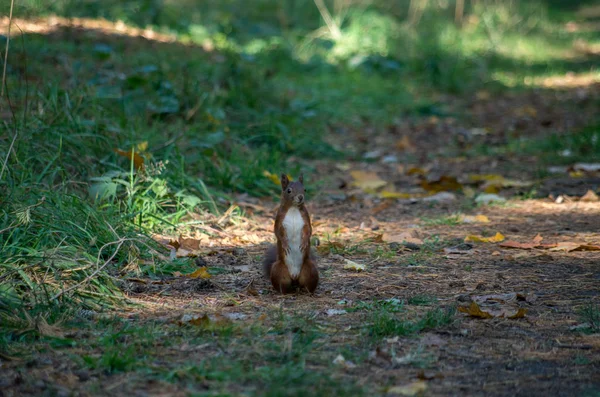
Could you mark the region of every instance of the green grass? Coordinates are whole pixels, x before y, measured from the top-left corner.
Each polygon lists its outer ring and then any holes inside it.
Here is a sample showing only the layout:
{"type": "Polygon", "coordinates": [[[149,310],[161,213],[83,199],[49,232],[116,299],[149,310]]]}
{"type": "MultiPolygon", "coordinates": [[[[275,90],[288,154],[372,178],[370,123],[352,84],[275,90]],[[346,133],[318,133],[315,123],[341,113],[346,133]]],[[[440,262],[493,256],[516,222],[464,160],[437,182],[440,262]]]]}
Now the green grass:
{"type": "Polygon", "coordinates": [[[377,340],[385,337],[398,336],[410,336],[428,330],[447,326],[451,324],[455,321],[455,308],[451,307],[446,309],[438,308],[430,309],[415,319],[406,317],[406,314],[400,315],[385,309],[377,310],[372,313],[369,320],[369,324],[366,328],[366,334],[377,340]]]}
{"type": "Polygon", "coordinates": [[[422,221],[425,226],[455,226],[461,223],[461,214],[453,214],[448,216],[442,216],[435,218],[423,218],[422,221]]]}
{"type": "MultiPolygon", "coordinates": [[[[30,0],[17,2],[14,15],[22,19],[51,15],[102,18],[173,35],[174,42],[164,43],[97,32],[61,31],[17,37],[10,49],[6,87],[14,114],[7,114],[8,98],[2,98],[3,121],[0,125],[0,161],[4,166],[0,175],[0,287],[11,316],[30,310],[58,305],[99,309],[124,303],[118,287],[118,278],[129,273],[166,274],[191,268],[190,262],[165,263],[157,259],[160,249],[147,237],[151,232],[180,233],[192,228],[194,222],[209,223],[239,194],[276,198],[279,187],[264,173],[305,172],[310,194],[319,190],[318,177],[311,160],[357,159],[362,149],[346,139],[345,130],[382,132],[398,121],[432,117],[463,117],[440,102],[440,94],[470,94],[482,88],[491,92],[528,88],[527,81],[567,71],[596,72],[593,59],[564,56],[577,38],[598,43],[597,33],[566,32],[562,24],[573,16],[573,10],[546,6],[544,2],[498,2],[466,8],[466,23],[457,27],[452,18],[454,2],[427,5],[417,22],[408,15],[408,2],[358,4],[331,10],[339,31],[325,27],[314,2],[261,0],[252,7],[242,7],[240,0],[225,2],[94,2],[30,0]]],[[[574,158],[592,160],[598,148],[596,126],[577,134],[551,137],[542,144],[525,144],[521,150],[541,150],[550,156],[569,148],[574,158]]],[[[440,244],[432,242],[408,262],[421,265],[440,244]]],[[[344,254],[369,253],[360,246],[344,248],[344,254]]],[[[390,260],[394,252],[381,250],[372,254],[390,260]]],[[[0,13],[7,16],[9,3],[0,5],[0,13]]],[[[439,223],[452,226],[455,220],[449,217],[439,223]]]]}
{"type": "Polygon", "coordinates": [[[589,333],[596,333],[600,332],[600,305],[591,302],[586,305],[582,307],[578,310],[579,319],[581,323],[588,325],[583,330],[584,332],[589,333]]]}

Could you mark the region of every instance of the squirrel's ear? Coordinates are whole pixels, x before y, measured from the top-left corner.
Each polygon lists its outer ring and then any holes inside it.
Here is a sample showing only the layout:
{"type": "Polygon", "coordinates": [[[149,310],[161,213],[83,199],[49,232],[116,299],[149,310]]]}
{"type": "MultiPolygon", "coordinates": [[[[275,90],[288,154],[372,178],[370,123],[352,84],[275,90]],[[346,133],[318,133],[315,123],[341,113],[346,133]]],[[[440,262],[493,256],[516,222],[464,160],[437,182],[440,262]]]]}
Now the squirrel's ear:
{"type": "Polygon", "coordinates": [[[290,181],[285,173],[282,173],[281,176],[281,185],[283,190],[285,190],[289,184],[290,181]]]}
{"type": "Polygon", "coordinates": [[[298,178],[298,181],[303,184],[303,174],[300,174],[298,178]]]}

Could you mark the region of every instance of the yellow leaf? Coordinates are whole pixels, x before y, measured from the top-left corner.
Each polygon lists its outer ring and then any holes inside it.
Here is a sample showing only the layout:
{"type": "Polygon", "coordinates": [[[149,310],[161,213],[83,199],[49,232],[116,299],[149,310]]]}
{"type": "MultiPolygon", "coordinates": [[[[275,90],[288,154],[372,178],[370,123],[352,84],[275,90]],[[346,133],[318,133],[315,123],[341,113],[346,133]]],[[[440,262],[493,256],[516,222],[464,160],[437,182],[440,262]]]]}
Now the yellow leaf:
{"type": "Polygon", "coordinates": [[[381,198],[388,199],[406,199],[411,198],[414,196],[408,193],[396,192],[386,190],[382,190],[379,195],[381,198]]]}
{"type": "Polygon", "coordinates": [[[580,178],[586,175],[583,173],[585,172],[578,170],[574,171],[569,172],[569,176],[573,178],[580,178]]]}
{"type": "Polygon", "coordinates": [[[410,397],[415,396],[420,396],[424,394],[427,389],[427,384],[423,381],[417,381],[406,385],[400,386],[396,386],[392,387],[387,390],[387,394],[390,394],[410,397]]]}
{"type": "Polygon", "coordinates": [[[348,259],[345,259],[345,262],[344,269],[358,271],[356,272],[360,272],[366,269],[366,267],[364,264],[360,264],[356,262],[352,261],[348,259]]]}
{"type": "Polygon", "coordinates": [[[417,167],[412,167],[408,169],[406,173],[408,175],[421,175],[423,176],[427,174],[427,172],[425,169],[417,167]]]}
{"type": "Polygon", "coordinates": [[[517,312],[513,315],[509,316],[507,316],[507,318],[512,319],[524,318],[526,313],[527,313],[527,309],[523,308],[519,308],[517,312]]]}
{"type": "Polygon", "coordinates": [[[379,176],[374,172],[370,172],[355,170],[350,172],[350,174],[353,179],[353,185],[365,191],[372,191],[381,188],[387,184],[387,182],[379,178],[379,176]]]}
{"type": "Polygon", "coordinates": [[[487,216],[483,215],[478,215],[472,216],[468,215],[464,215],[460,216],[460,221],[463,223],[489,223],[490,221],[487,216]]]}
{"type": "Polygon", "coordinates": [[[211,276],[208,272],[206,266],[203,266],[191,273],[186,275],[187,277],[192,278],[196,278],[207,279],[211,278],[211,276]]]}
{"type": "Polygon", "coordinates": [[[146,152],[148,148],[148,141],[144,141],[139,143],[136,145],[136,151],[139,152],[146,152]]]}
{"type": "Polygon", "coordinates": [[[592,190],[588,190],[580,199],[580,201],[585,202],[596,202],[600,201],[600,199],[596,193],[592,190]]]}
{"type": "Polygon", "coordinates": [[[467,242],[477,242],[492,243],[504,241],[505,237],[505,236],[498,232],[497,232],[495,236],[491,237],[486,237],[474,235],[469,235],[465,237],[464,241],[467,242]]]}
{"type": "MultiPolygon", "coordinates": [[[[264,170],[263,173],[264,176],[269,179],[275,184],[278,186],[280,185],[280,177],[277,175],[272,173],[267,170],[264,170]]],[[[291,182],[292,179],[288,174],[288,178],[291,182]]]]}
{"type": "Polygon", "coordinates": [[[450,191],[459,190],[462,188],[462,184],[459,183],[455,177],[447,176],[445,175],[434,181],[421,181],[421,187],[426,190],[430,192],[435,192],[450,191]]]}
{"type": "Polygon", "coordinates": [[[472,317],[474,317],[486,319],[494,317],[491,314],[481,310],[479,306],[475,302],[471,302],[471,304],[468,308],[459,306],[458,309],[459,311],[467,314],[472,317]]]}

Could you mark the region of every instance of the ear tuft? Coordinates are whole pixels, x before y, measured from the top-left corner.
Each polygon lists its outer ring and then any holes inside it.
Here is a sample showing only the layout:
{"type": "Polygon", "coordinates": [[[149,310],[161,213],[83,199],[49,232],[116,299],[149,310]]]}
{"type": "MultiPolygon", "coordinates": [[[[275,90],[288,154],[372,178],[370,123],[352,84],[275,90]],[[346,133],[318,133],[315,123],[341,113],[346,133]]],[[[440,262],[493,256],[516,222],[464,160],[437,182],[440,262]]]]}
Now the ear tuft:
{"type": "Polygon", "coordinates": [[[285,190],[288,186],[290,182],[288,176],[284,173],[282,173],[281,176],[281,184],[282,190],[285,190]]]}

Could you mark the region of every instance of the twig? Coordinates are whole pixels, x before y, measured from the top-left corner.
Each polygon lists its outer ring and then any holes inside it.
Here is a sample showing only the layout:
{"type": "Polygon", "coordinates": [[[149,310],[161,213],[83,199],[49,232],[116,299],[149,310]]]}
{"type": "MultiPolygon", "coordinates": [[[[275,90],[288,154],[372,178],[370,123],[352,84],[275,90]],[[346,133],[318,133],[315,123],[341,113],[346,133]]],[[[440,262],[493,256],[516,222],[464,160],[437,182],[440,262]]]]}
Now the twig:
{"type": "Polygon", "coordinates": [[[0,94],[0,98],[4,96],[4,91],[6,79],[7,62],[9,49],[10,35],[12,21],[12,17],[14,5],[14,0],[11,0],[10,10],[9,15],[8,32],[7,34],[5,54],[4,60],[2,80],[2,85],[0,94]]]}
{"type": "Polygon", "coordinates": [[[120,250],[121,246],[127,241],[132,239],[126,238],[122,238],[116,241],[104,244],[100,249],[98,253],[97,259],[97,263],[99,263],[101,254],[103,249],[111,245],[118,244],[117,248],[115,250],[111,256],[100,266],[93,272],[83,280],[80,282],[58,293],[49,300],[55,300],[66,293],[81,286],[89,281],[108,265],[117,254],[120,250]]]}

